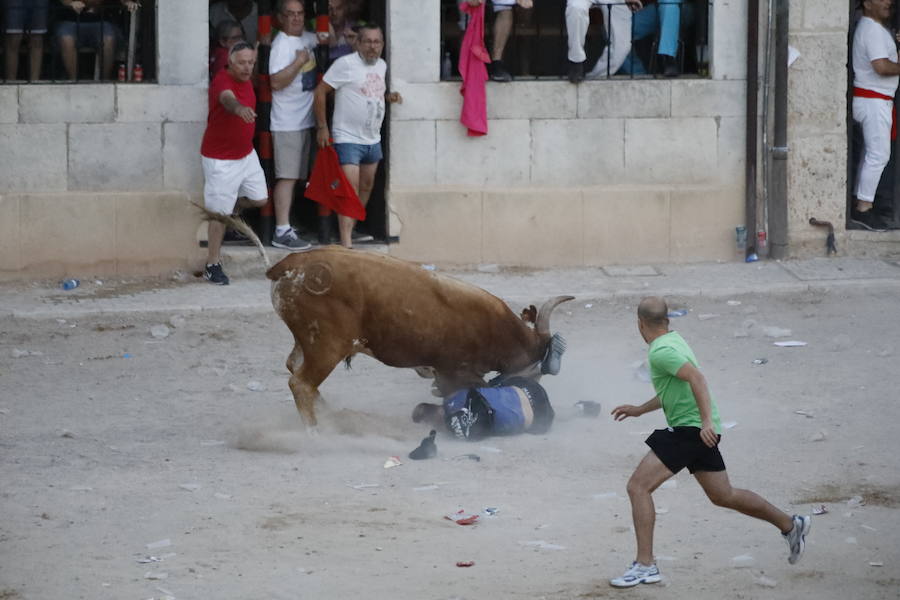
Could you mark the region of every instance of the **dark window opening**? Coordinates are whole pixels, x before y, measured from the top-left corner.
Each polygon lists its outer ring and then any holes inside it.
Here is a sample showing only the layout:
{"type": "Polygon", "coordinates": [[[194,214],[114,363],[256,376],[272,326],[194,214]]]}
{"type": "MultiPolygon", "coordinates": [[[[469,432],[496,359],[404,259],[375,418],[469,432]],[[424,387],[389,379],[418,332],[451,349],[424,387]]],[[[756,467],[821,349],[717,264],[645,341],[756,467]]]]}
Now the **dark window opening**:
{"type": "MultiPolygon", "coordinates": [[[[504,80],[500,68],[516,79],[562,79],[570,76],[570,55],[579,45],[583,50],[582,71],[589,78],[668,76],[689,75],[707,77],[709,60],[708,37],[709,0],[649,0],[642,10],[632,13],[623,0],[610,4],[592,4],[590,0],[536,0],[529,10],[519,6],[505,7],[509,0],[501,0],[494,5],[490,0],[485,0],[485,44],[494,61],[501,60],[499,68],[496,62],[489,66],[489,73],[494,80],[504,80]],[[585,28],[584,45],[577,43],[578,31],[574,35],[570,48],[568,25],[585,28]],[[606,23],[610,23],[611,35],[607,35],[606,23]],[[503,43],[505,32],[509,31],[507,42],[503,43]],[[606,65],[597,64],[603,56],[606,65]],[[608,42],[620,39],[619,45],[608,42]]],[[[460,12],[457,0],[441,0],[441,80],[459,79],[458,64],[460,47],[469,17],[460,12]]]]}
{"type": "Polygon", "coordinates": [[[143,0],[133,13],[121,0],[87,0],[80,13],[54,0],[5,0],[0,18],[0,31],[3,39],[0,47],[3,69],[1,76],[4,83],[21,83],[41,81],[156,81],[156,0],[143,0]]]}

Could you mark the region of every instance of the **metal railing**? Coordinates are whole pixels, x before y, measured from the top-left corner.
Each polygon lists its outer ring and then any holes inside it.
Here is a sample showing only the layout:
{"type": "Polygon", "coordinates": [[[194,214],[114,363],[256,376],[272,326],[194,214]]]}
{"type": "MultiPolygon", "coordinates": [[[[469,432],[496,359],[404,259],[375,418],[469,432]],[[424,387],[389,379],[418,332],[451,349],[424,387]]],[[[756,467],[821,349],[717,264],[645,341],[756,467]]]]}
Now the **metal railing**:
{"type": "MultiPolygon", "coordinates": [[[[650,78],[668,76],[709,77],[708,23],[710,0],[649,0],[640,11],[630,11],[625,0],[617,0],[610,3],[593,3],[589,0],[535,0],[531,9],[512,8],[513,26],[502,53],[503,66],[516,80],[566,79],[569,75],[570,55],[577,54],[579,45],[583,50],[582,70],[588,79],[629,78],[650,78]],[[676,74],[667,60],[658,57],[664,53],[673,58],[676,74]],[[577,39],[580,27],[584,34],[583,44],[577,39]],[[571,41],[569,27],[576,30],[571,41]]],[[[468,18],[457,9],[458,0],[441,0],[441,80],[460,79],[457,68],[460,44],[465,33],[468,18]]],[[[485,43],[489,53],[496,54],[494,44],[496,15],[490,0],[485,0],[485,43]]]]}
{"type": "Polygon", "coordinates": [[[107,2],[93,8],[85,8],[79,14],[52,0],[42,14],[39,2],[28,0],[6,0],[0,3],[0,50],[2,54],[0,83],[25,83],[69,81],[143,81],[155,79],[155,0],[143,0],[139,9],[131,13],[119,2],[107,2]]]}

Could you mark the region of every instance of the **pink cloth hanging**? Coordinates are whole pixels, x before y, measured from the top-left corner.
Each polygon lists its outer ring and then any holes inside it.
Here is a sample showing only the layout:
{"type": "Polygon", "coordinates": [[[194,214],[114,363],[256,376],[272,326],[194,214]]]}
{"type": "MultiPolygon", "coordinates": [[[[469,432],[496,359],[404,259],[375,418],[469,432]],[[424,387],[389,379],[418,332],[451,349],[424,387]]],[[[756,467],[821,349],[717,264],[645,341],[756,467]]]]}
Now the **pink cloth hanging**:
{"type": "Polygon", "coordinates": [[[472,6],[465,2],[460,2],[460,10],[468,14],[470,18],[461,44],[458,68],[463,81],[460,92],[463,96],[463,104],[459,121],[468,128],[468,136],[477,136],[486,135],[488,131],[487,116],[486,82],[488,78],[486,64],[492,62],[484,42],[484,15],[485,7],[483,2],[477,6],[472,6]]]}

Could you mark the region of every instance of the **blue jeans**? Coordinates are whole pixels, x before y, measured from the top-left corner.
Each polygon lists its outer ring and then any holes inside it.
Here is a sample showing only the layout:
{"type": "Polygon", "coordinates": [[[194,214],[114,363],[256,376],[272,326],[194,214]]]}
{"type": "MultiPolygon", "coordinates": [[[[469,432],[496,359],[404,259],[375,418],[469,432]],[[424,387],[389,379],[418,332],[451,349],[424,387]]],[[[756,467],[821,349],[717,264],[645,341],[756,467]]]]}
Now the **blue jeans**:
{"type": "MultiPolygon", "coordinates": [[[[632,32],[632,41],[644,39],[653,35],[659,30],[659,42],[657,50],[657,54],[675,57],[677,53],[677,48],[682,20],[682,10],[688,11],[687,7],[682,6],[684,0],[661,0],[657,3],[648,5],[633,15],[632,32]]],[[[632,50],[619,72],[645,75],[646,71],[640,59],[632,50]]]]}
{"type": "Polygon", "coordinates": [[[335,143],[334,148],[338,156],[340,164],[368,164],[377,163],[382,160],[383,156],[380,142],[375,144],[369,145],[350,143],[335,143]]]}
{"type": "Polygon", "coordinates": [[[122,35],[117,26],[109,22],[102,21],[98,22],[84,22],[62,21],[57,26],[56,33],[58,38],[71,37],[76,39],[76,45],[97,48],[101,47],[103,40],[112,38],[115,44],[121,40],[122,35]]]}

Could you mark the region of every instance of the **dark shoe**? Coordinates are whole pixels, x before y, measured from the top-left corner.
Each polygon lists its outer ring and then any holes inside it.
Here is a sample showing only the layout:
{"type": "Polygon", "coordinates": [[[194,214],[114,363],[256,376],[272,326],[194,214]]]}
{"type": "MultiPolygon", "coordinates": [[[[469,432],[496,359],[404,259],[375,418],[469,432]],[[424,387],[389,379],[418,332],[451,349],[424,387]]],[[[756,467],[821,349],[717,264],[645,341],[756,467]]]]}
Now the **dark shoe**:
{"type": "Polygon", "coordinates": [[[851,210],[851,222],[867,230],[875,232],[883,232],[887,231],[887,226],[882,221],[880,217],[871,209],[870,210],[863,212],[855,210],[851,210]]]}
{"type": "Polygon", "coordinates": [[[280,236],[274,236],[271,243],[273,247],[296,251],[306,250],[312,247],[311,243],[299,237],[294,229],[292,228],[280,236]]]}
{"type": "Polygon", "coordinates": [[[658,58],[663,69],[662,72],[665,77],[677,77],[681,73],[675,57],[664,55],[658,55],[658,58]]]}
{"type": "Polygon", "coordinates": [[[220,264],[216,263],[211,265],[206,265],[204,271],[204,278],[211,283],[218,285],[229,285],[229,278],[225,274],[220,264]]]}
{"type": "Polygon", "coordinates": [[[513,78],[501,60],[493,60],[488,66],[489,75],[492,80],[498,82],[509,82],[513,80],[513,78]]]}
{"type": "Polygon", "coordinates": [[[422,440],[421,444],[408,455],[411,460],[420,460],[432,458],[437,455],[437,449],[434,441],[436,434],[436,430],[431,430],[429,436],[422,440]]]}
{"type": "Polygon", "coordinates": [[[569,61],[568,76],[569,81],[574,84],[579,83],[584,80],[584,62],[577,63],[569,61]]]}

